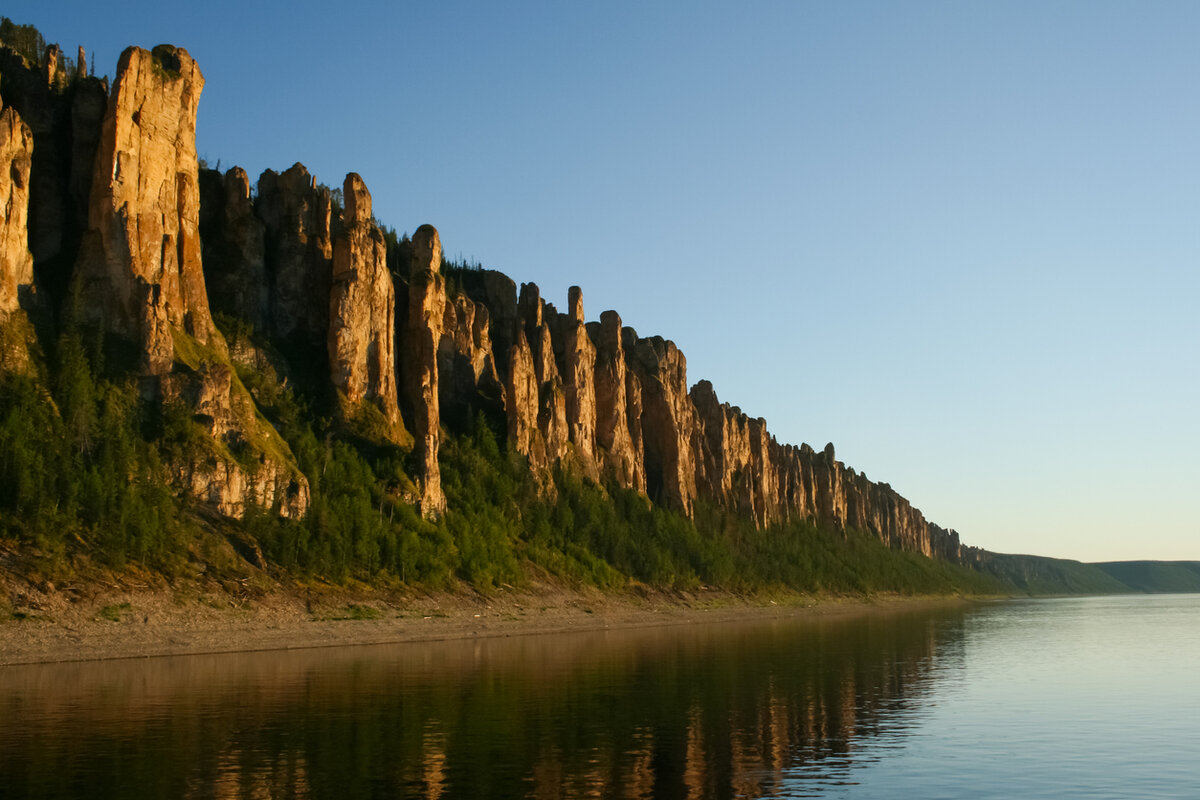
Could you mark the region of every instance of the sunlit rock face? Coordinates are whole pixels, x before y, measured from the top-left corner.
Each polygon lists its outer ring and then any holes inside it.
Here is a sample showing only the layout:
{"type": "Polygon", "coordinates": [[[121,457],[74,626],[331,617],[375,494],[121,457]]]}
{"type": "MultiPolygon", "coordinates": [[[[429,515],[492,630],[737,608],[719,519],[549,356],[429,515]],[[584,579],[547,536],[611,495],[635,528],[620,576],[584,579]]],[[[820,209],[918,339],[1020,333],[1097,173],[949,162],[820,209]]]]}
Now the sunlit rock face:
{"type": "MultiPolygon", "coordinates": [[[[660,337],[641,338],[612,311],[601,313],[599,322],[585,322],[581,290],[569,289],[566,313],[559,313],[541,298],[537,285],[523,284],[518,295],[514,284],[498,273],[479,272],[466,279],[466,290],[478,305],[490,311],[491,341],[509,343],[495,363],[503,382],[509,443],[529,460],[531,470],[544,477],[559,463],[593,478],[648,494],[653,499],[691,515],[700,499],[735,511],[761,528],[794,520],[808,520],[835,530],[853,528],[872,533],[891,547],[954,559],[961,557],[957,534],[930,525],[917,510],[885,484],[875,484],[837,460],[831,444],[818,453],[807,445],[780,444],[769,432],[766,421],[720,401],[712,384],[703,379],[689,388],[684,356],[673,343],[660,337]]],[[[458,389],[443,385],[442,404],[447,405],[458,389]]]]}
{"type": "MultiPolygon", "coordinates": [[[[87,299],[74,310],[81,325],[133,344],[144,397],[166,407],[179,404],[208,435],[165,466],[179,488],[224,514],[241,517],[251,506],[269,507],[286,516],[303,516],[309,503],[308,485],[279,434],[256,414],[254,402],[233,372],[225,340],[216,328],[209,308],[202,260],[199,171],[195,147],[196,111],[204,81],[199,69],[185,50],[162,44],[151,51],[131,47],[122,54],[98,140],[86,231],[73,278],[79,296],[87,299]]],[[[235,222],[255,227],[246,220],[247,186],[244,174],[233,173],[228,180],[224,217],[218,224],[227,240],[238,237],[235,222]]]]}
{"type": "Polygon", "coordinates": [[[549,326],[552,333],[552,345],[563,386],[565,421],[568,440],[574,449],[572,460],[583,473],[594,480],[598,479],[600,471],[596,445],[596,348],[587,332],[583,307],[582,290],[577,286],[571,286],[568,295],[568,313],[557,315],[549,326]]]}
{"type": "Polygon", "coordinates": [[[179,328],[203,345],[224,349],[211,320],[203,276],[199,232],[199,185],[195,138],[196,112],[204,80],[200,70],[185,50],[162,44],[151,51],[130,47],[122,54],[101,130],[89,207],[87,232],[75,275],[88,302],[79,310],[84,320],[133,341],[139,349],[144,372],[160,375],[170,370],[174,353],[172,327],[179,328]]]}
{"type": "Polygon", "coordinates": [[[394,441],[405,443],[406,435],[401,432],[397,387],[395,290],[387,262],[386,244],[382,233],[373,221],[370,195],[360,176],[352,172],[345,179],[343,187],[345,206],[342,229],[334,241],[332,286],[329,302],[329,325],[327,342],[331,381],[346,406],[344,413],[354,415],[356,407],[372,402],[382,413],[394,441]]]}
{"type": "Polygon", "coordinates": [[[640,426],[640,386],[627,368],[621,333],[621,317],[612,310],[601,313],[599,323],[589,323],[587,329],[595,344],[594,390],[595,404],[595,439],[603,470],[621,486],[645,492],[644,454],[641,447],[640,426]]]}
{"type": "Polygon", "coordinates": [[[14,108],[9,107],[0,111],[0,202],[4,212],[0,222],[0,319],[18,309],[21,294],[33,287],[33,257],[28,245],[28,217],[30,194],[30,178],[33,148],[33,134],[14,108]]]}
{"type": "Polygon", "coordinates": [[[410,260],[407,271],[408,296],[403,333],[401,372],[403,401],[413,428],[413,434],[420,465],[420,509],[426,517],[436,516],[445,510],[446,500],[442,490],[438,454],[440,439],[440,420],[438,350],[445,318],[446,292],[445,278],[441,272],[442,253],[440,238],[436,229],[430,225],[422,225],[413,235],[410,260]]]}

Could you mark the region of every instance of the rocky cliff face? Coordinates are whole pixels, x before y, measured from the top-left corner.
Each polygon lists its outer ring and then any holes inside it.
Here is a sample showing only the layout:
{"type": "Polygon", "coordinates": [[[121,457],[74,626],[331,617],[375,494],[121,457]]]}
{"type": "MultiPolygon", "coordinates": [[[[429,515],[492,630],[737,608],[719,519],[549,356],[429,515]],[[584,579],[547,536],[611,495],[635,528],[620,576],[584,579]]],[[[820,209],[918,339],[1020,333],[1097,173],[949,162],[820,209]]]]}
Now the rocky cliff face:
{"type": "Polygon", "coordinates": [[[599,466],[596,450],[597,407],[596,400],[596,347],[586,330],[581,288],[572,285],[568,294],[568,313],[558,315],[555,326],[555,354],[563,384],[567,433],[570,442],[575,448],[576,461],[588,476],[598,480],[599,466]]]}
{"type": "Polygon", "coordinates": [[[3,209],[3,217],[0,221],[0,319],[18,310],[21,295],[33,289],[33,257],[28,245],[28,219],[30,176],[33,148],[33,134],[14,108],[8,107],[0,111],[0,205],[3,209]]]}
{"type": "Polygon", "coordinates": [[[595,404],[595,437],[602,472],[622,486],[645,492],[644,452],[641,441],[641,391],[637,379],[627,368],[622,339],[621,319],[615,311],[606,311],[601,314],[599,323],[589,323],[586,329],[595,346],[594,390],[595,404]]]}
{"type": "Polygon", "coordinates": [[[112,95],[102,124],[89,209],[88,230],[76,272],[81,294],[90,300],[78,310],[87,323],[136,342],[143,359],[142,369],[151,375],[169,372],[174,358],[173,329],[181,329],[200,343],[222,350],[224,346],[212,323],[203,276],[199,232],[199,187],[195,137],[196,112],[204,79],[187,51],[162,44],[152,52],[131,47],[122,54],[112,95]]]}
{"type": "Polygon", "coordinates": [[[472,424],[475,413],[496,414],[502,410],[504,389],[499,379],[490,331],[491,320],[487,307],[473,301],[464,294],[446,295],[438,352],[440,417],[448,424],[461,430],[472,424]]]}
{"type": "Polygon", "coordinates": [[[77,76],[73,82],[59,64],[59,48],[50,47],[42,64],[31,65],[10,48],[0,46],[0,88],[5,106],[12,107],[28,126],[34,143],[25,212],[28,226],[28,246],[33,256],[36,279],[53,311],[62,302],[86,223],[94,157],[107,100],[107,85],[99,79],[77,76]]]}
{"type": "Polygon", "coordinates": [[[403,354],[402,369],[403,397],[413,429],[416,451],[421,463],[420,510],[426,516],[437,516],[445,510],[446,500],[442,491],[438,453],[440,442],[440,418],[438,352],[445,316],[446,296],[445,279],[441,272],[442,254],[439,234],[433,226],[423,224],[413,236],[407,279],[408,299],[403,327],[403,354]]]}
{"type": "MultiPolygon", "coordinates": [[[[204,78],[186,50],[160,45],[151,52],[132,47],[123,53],[101,127],[85,237],[73,278],[80,297],[87,298],[78,308],[79,322],[103,334],[131,342],[138,355],[144,395],[162,404],[182,403],[209,435],[208,444],[167,466],[182,489],[228,514],[239,516],[252,504],[270,507],[287,516],[301,516],[308,506],[308,488],[282,438],[256,415],[253,401],[233,372],[225,342],[210,316],[200,240],[200,190],[195,144],[196,111],[204,78]]],[[[243,175],[229,175],[222,227],[244,214],[248,196],[243,175]]],[[[231,226],[225,238],[233,239],[238,232],[231,226]]]]}
{"type": "Polygon", "coordinates": [[[342,230],[334,241],[332,282],[329,303],[328,351],[331,381],[346,407],[342,411],[352,417],[366,403],[371,403],[382,413],[390,440],[407,445],[407,434],[400,421],[397,387],[395,290],[387,262],[386,244],[382,233],[373,222],[371,197],[359,174],[352,173],[346,176],[343,187],[345,206],[342,230]]]}
{"type": "Polygon", "coordinates": [[[23,307],[31,304],[34,292],[33,256],[28,247],[28,222],[29,190],[33,145],[32,133],[13,107],[0,110],[0,207],[4,211],[0,223],[0,360],[7,369],[24,372],[29,364],[29,348],[33,342],[23,307]]]}
{"type": "Polygon", "coordinates": [[[123,53],[111,97],[98,81],[62,81],[50,59],[36,73],[0,49],[4,99],[29,108],[8,107],[0,114],[0,198],[7,210],[0,231],[0,315],[13,312],[37,281],[39,263],[56,264],[87,231],[74,262],[83,322],[135,344],[149,396],[164,404],[181,404],[207,433],[210,447],[169,467],[177,485],[226,514],[241,515],[251,503],[300,517],[308,505],[308,488],[280,436],[257,415],[252,396],[242,386],[208,306],[248,325],[265,346],[238,339],[239,365],[246,368],[280,359],[334,391],[346,420],[377,414],[383,419],[381,438],[415,451],[420,511],[431,518],[446,510],[438,459],[443,427],[462,431],[480,414],[506,425],[509,445],[524,456],[549,492],[555,466],[638,492],[689,515],[702,502],[733,510],[763,527],[801,518],[835,529],[861,528],[893,547],[958,561],[970,557],[954,533],[930,524],[904,497],[837,461],[832,444],[821,450],[778,443],[765,422],[721,401],[707,380],[689,386],[685,355],[668,339],[640,337],[611,310],[587,323],[580,288],[570,287],[565,314],[544,301],[538,288],[483,269],[443,274],[440,235],[431,225],[418,228],[411,241],[389,240],[373,221],[370,193],[353,172],[343,181],[344,214],[302,165],[261,174],[255,199],[244,170],[198,171],[194,135],[202,75],[186,51],[162,45],[151,52],[134,48],[123,53]],[[45,139],[53,164],[39,173],[38,151],[45,139]]]}
{"type": "Polygon", "coordinates": [[[322,352],[326,345],[333,250],[331,233],[332,201],[328,189],[319,187],[303,165],[298,163],[281,174],[268,170],[259,177],[256,210],[265,227],[265,256],[268,278],[270,334],[282,342],[322,352]]]}
{"type": "Polygon", "coordinates": [[[200,170],[201,209],[200,228],[203,245],[204,272],[211,309],[245,321],[258,333],[267,332],[269,323],[269,297],[265,263],[265,226],[254,212],[249,178],[243,169],[235,166],[223,175],[215,170],[200,170]]]}
{"type": "Polygon", "coordinates": [[[630,355],[629,364],[641,387],[641,423],[648,491],[652,498],[691,515],[697,494],[697,466],[695,458],[700,448],[698,414],[688,395],[686,360],[673,342],[657,337],[642,339],[631,329],[625,328],[625,348],[630,355]]]}

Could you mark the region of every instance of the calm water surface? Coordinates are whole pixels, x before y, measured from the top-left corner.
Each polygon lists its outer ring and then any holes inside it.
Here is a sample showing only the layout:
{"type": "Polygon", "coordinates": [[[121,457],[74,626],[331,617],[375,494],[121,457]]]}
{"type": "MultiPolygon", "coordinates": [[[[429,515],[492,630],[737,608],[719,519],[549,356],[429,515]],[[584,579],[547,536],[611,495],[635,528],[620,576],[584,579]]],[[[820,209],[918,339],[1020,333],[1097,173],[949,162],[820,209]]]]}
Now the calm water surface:
{"type": "Polygon", "coordinates": [[[0,668],[0,796],[124,798],[592,797],[1069,798],[1200,798],[1200,596],[1137,596],[1012,602],[963,609],[896,613],[862,618],[788,621],[317,651],[0,668]]]}

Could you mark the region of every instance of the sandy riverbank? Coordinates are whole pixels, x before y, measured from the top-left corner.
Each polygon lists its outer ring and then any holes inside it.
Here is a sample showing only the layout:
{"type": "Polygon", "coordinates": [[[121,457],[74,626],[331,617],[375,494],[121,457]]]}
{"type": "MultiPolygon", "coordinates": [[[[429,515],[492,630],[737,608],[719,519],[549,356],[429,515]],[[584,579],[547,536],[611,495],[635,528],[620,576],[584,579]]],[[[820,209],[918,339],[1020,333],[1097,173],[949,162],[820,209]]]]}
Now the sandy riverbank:
{"type": "Polygon", "coordinates": [[[103,592],[85,599],[55,591],[43,593],[31,607],[16,610],[0,622],[0,665],[375,644],[509,636],[616,628],[627,628],[776,617],[874,613],[964,601],[951,598],[845,598],[802,596],[746,598],[714,591],[602,593],[598,591],[541,587],[519,591],[504,588],[488,596],[470,593],[383,596],[373,592],[337,591],[314,597],[312,592],[273,592],[242,600],[230,595],[182,598],[169,592],[131,590],[103,592]]]}

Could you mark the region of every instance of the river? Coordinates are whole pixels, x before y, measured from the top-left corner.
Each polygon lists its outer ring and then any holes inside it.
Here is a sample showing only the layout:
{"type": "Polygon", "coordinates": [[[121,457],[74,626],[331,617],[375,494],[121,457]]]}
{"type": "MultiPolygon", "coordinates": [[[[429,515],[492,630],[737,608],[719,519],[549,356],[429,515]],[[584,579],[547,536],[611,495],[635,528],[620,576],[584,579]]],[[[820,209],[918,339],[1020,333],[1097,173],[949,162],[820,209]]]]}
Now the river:
{"type": "Polygon", "coordinates": [[[468,641],[0,668],[0,797],[124,798],[604,797],[627,798],[827,797],[832,798],[1195,798],[1200,791],[1200,594],[1008,601],[956,608],[468,641]]]}

